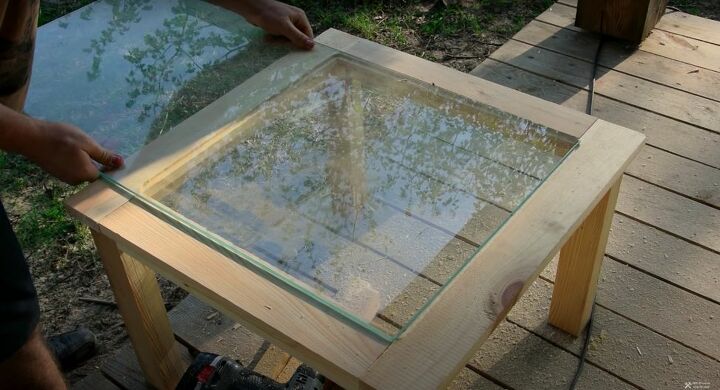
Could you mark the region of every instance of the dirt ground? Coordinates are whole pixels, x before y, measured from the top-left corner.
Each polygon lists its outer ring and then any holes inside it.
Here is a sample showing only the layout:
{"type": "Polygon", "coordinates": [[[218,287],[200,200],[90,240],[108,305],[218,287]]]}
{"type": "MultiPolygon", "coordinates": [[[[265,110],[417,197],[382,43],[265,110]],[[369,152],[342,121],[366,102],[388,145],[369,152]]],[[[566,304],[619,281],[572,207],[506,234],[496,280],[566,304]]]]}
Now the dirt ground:
{"type": "MultiPolygon", "coordinates": [[[[28,258],[40,298],[43,330],[48,335],[83,326],[90,328],[98,337],[100,353],[86,365],[68,374],[73,383],[95,370],[105,356],[127,341],[122,321],[113,303],[112,293],[87,229],[72,221],[63,210],[62,201],[77,190],[55,180],[21,158],[0,153],[0,193],[28,258]]],[[[469,1],[465,7],[444,7],[441,2],[423,1],[400,1],[389,6],[381,1],[360,2],[350,1],[321,1],[299,0],[292,2],[306,10],[316,32],[335,27],[464,71],[469,71],[533,18],[551,4],[552,0],[489,0],[469,1]]],[[[720,20],[720,0],[671,0],[670,4],[689,12],[720,20]]],[[[85,0],[44,0],[40,24],[48,22],[89,2],[85,0]]],[[[161,280],[162,292],[169,308],[186,296],[184,292],[167,281],[161,280]]]]}

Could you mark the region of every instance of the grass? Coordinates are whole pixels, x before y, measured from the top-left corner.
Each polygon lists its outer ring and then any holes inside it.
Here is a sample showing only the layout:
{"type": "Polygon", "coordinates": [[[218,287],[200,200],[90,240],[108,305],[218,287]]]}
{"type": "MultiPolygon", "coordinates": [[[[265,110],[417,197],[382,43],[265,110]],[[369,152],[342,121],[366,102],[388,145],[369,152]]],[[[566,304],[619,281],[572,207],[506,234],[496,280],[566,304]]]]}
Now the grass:
{"type": "Polygon", "coordinates": [[[94,0],[68,0],[64,1],[52,1],[54,2],[44,1],[41,2],[41,9],[38,21],[38,25],[43,25],[77,9],[94,1],[94,0]]]}
{"type": "Polygon", "coordinates": [[[453,5],[446,7],[440,2],[416,1],[397,1],[393,2],[377,1],[367,2],[347,1],[333,1],[291,0],[289,2],[305,10],[313,24],[314,30],[320,32],[332,27],[344,30],[359,36],[401,49],[439,39],[454,37],[462,37],[469,40],[480,39],[486,34],[499,34],[506,35],[515,31],[551,4],[553,0],[484,0],[471,2],[468,6],[453,5]],[[512,27],[505,22],[509,17],[512,21],[512,27]]]}

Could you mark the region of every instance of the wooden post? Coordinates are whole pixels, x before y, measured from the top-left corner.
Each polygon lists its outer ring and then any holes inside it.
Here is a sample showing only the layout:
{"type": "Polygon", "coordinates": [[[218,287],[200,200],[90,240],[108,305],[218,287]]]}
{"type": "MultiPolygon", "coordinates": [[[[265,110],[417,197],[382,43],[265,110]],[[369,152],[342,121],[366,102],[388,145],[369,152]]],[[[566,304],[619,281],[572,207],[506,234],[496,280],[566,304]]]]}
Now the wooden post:
{"type": "Polygon", "coordinates": [[[576,19],[575,25],[584,29],[604,34],[629,41],[638,44],[646,38],[665,11],[667,0],[578,0],[576,19]]]}
{"type": "Polygon", "coordinates": [[[615,183],[564,245],[561,250],[549,315],[549,323],[575,336],[579,336],[585,327],[589,319],[595,296],[598,278],[605,250],[621,180],[615,183]]]}
{"type": "Polygon", "coordinates": [[[174,389],[186,369],[186,365],[176,344],[174,337],[155,276],[154,272],[141,263],[120,251],[113,241],[100,233],[93,231],[93,237],[107,274],[120,312],[125,322],[126,328],[143,372],[149,383],[159,389],[174,389]]]}

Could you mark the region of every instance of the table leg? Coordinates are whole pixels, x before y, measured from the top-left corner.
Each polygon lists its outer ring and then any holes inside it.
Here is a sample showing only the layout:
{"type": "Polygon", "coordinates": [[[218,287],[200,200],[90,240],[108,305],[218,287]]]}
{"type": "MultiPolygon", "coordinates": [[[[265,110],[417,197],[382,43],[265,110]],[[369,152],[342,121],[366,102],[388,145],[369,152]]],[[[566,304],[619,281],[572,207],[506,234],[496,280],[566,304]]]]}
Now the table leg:
{"type": "Polygon", "coordinates": [[[115,242],[100,233],[93,231],[94,241],[102,260],[128,333],[142,370],[149,383],[159,389],[174,389],[185,370],[186,366],[174,337],[155,276],[154,272],[143,264],[119,250],[115,242]]]}
{"type": "Polygon", "coordinates": [[[598,278],[605,250],[621,180],[619,179],[591,212],[561,249],[549,315],[549,324],[578,337],[585,327],[589,319],[595,296],[598,278]]]}

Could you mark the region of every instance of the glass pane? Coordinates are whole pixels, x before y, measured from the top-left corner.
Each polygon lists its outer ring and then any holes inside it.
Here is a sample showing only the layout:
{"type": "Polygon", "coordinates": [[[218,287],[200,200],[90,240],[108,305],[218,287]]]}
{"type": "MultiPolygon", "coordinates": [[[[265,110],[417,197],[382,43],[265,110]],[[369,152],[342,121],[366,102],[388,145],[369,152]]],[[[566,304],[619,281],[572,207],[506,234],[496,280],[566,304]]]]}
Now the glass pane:
{"type": "Polygon", "coordinates": [[[267,43],[262,31],[252,26],[238,15],[200,0],[133,1],[100,0],[41,27],[38,32],[34,65],[26,111],[36,117],[73,123],[89,133],[102,144],[124,155],[129,155],[159,135],[167,131],[290,51],[288,45],[267,43]]]}
{"type": "MultiPolygon", "coordinates": [[[[173,221],[199,232],[201,237],[235,254],[234,258],[254,266],[384,337],[395,337],[434,295],[440,290],[550,173],[573,147],[576,141],[553,130],[356,59],[319,47],[334,53],[310,70],[313,60],[291,69],[283,65],[257,75],[254,83],[267,97],[250,109],[246,101],[225,97],[207,110],[224,114],[223,136],[192,149],[192,157],[161,171],[158,179],[142,180],[143,187],[133,187],[173,221]]],[[[253,96],[259,93],[255,86],[239,87],[230,95],[253,96]]]]}

